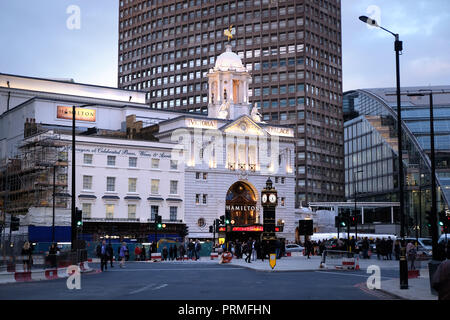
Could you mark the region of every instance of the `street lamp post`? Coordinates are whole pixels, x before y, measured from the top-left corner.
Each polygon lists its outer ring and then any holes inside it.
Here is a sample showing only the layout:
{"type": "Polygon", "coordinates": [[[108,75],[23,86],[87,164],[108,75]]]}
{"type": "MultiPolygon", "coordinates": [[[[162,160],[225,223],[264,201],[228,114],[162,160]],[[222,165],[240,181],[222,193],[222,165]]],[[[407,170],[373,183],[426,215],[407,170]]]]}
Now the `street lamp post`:
{"type": "Polygon", "coordinates": [[[400,220],[400,236],[402,240],[399,263],[400,265],[400,289],[408,289],[408,277],[406,255],[405,230],[404,198],[404,178],[402,152],[402,132],[401,107],[400,84],[400,58],[399,60],[400,53],[403,49],[403,43],[399,39],[399,34],[394,33],[378,25],[376,21],[365,16],[360,16],[359,19],[363,22],[375,27],[377,27],[393,35],[395,38],[394,48],[396,53],[396,84],[397,106],[397,124],[398,146],[398,156],[399,184],[400,220]]]}
{"type": "Polygon", "coordinates": [[[361,173],[364,171],[362,170],[355,171],[353,171],[354,190],[354,199],[355,205],[354,209],[355,223],[355,240],[357,243],[357,227],[358,223],[357,206],[357,183],[355,179],[355,174],[361,173]]]}
{"type": "Polygon", "coordinates": [[[76,165],[75,158],[75,134],[76,112],[76,108],[81,108],[89,106],[93,106],[95,104],[86,104],[76,107],[74,104],[72,107],[72,179],[71,196],[72,200],[71,209],[71,249],[72,251],[76,250],[77,231],[74,227],[76,214],[76,186],[75,182],[76,180],[75,175],[76,171],[75,169],[76,165]]]}

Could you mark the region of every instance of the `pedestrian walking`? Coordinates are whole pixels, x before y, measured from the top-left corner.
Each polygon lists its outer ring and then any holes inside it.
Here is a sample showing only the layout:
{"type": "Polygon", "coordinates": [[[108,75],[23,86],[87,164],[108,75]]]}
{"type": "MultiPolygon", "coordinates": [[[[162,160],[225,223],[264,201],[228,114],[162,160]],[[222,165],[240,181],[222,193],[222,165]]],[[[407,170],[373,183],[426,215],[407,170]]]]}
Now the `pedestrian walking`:
{"type": "Polygon", "coordinates": [[[394,246],[394,251],[395,257],[397,261],[400,259],[400,248],[401,250],[400,241],[398,240],[396,240],[394,246]]]}
{"type": "Polygon", "coordinates": [[[171,259],[176,261],[177,259],[177,250],[178,252],[176,244],[173,244],[172,248],[173,252],[173,259],[171,259]]]}
{"type": "Polygon", "coordinates": [[[167,261],[168,253],[169,253],[167,247],[168,246],[164,246],[162,252],[163,257],[163,261],[167,261]]]}
{"type": "Polygon", "coordinates": [[[407,245],[406,249],[407,259],[409,262],[410,260],[410,266],[409,270],[415,270],[415,262],[417,253],[417,249],[415,245],[414,245],[412,241],[410,241],[407,245]]]}
{"type": "Polygon", "coordinates": [[[387,242],[387,258],[388,260],[392,260],[393,243],[393,241],[389,235],[387,242]]]}
{"type": "Polygon", "coordinates": [[[250,260],[255,261],[257,260],[257,251],[256,240],[253,240],[251,243],[252,252],[251,255],[252,259],[250,260]]]}
{"type": "Polygon", "coordinates": [[[247,242],[245,242],[243,246],[243,253],[246,255],[245,262],[250,263],[251,263],[250,258],[251,260],[251,253],[252,249],[251,247],[251,243],[247,242]]]}
{"type": "Polygon", "coordinates": [[[26,241],[23,246],[21,252],[22,257],[23,255],[23,267],[24,271],[29,272],[31,271],[32,259],[32,249],[29,242],[27,241],[26,241]]]}
{"type": "Polygon", "coordinates": [[[134,251],[135,255],[135,261],[140,261],[141,250],[140,250],[139,246],[136,246],[134,251]]]}
{"type": "Polygon", "coordinates": [[[144,244],[141,249],[141,261],[146,261],[146,252],[144,244]]]}
{"type": "Polygon", "coordinates": [[[106,242],[107,241],[103,240],[102,243],[97,246],[97,255],[100,259],[101,265],[101,270],[102,272],[107,270],[108,252],[106,242]]]}
{"type": "Polygon", "coordinates": [[[128,248],[125,242],[122,242],[122,244],[119,250],[120,268],[125,268],[125,263],[128,250],[128,248]]]}
{"type": "Polygon", "coordinates": [[[191,238],[187,246],[188,253],[188,257],[190,260],[193,259],[194,255],[195,255],[194,250],[195,252],[195,245],[192,239],[191,238]]]}
{"type": "Polygon", "coordinates": [[[180,244],[179,249],[180,257],[183,262],[184,258],[184,257],[186,253],[186,250],[183,244],[180,244]]]}
{"type": "Polygon", "coordinates": [[[110,262],[110,267],[113,268],[113,264],[114,254],[113,248],[110,242],[107,247],[108,258],[110,262]]]}
{"type": "Polygon", "coordinates": [[[57,266],[57,256],[59,253],[59,248],[58,248],[56,243],[52,243],[49,249],[49,254],[48,258],[49,258],[50,265],[52,268],[56,268],[57,266]]]}
{"type": "Polygon", "coordinates": [[[199,240],[197,239],[196,243],[195,244],[195,256],[196,260],[199,260],[200,259],[200,255],[201,245],[199,240]]]}

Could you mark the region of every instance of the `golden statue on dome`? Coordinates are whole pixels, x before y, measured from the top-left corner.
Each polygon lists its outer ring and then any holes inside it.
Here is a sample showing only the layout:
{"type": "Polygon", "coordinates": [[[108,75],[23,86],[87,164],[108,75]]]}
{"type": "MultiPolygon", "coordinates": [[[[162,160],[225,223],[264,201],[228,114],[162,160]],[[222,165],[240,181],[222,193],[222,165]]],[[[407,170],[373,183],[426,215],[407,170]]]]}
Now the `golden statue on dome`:
{"type": "Polygon", "coordinates": [[[228,42],[230,42],[230,38],[231,40],[235,34],[235,28],[233,28],[233,24],[232,26],[231,24],[229,28],[224,30],[224,35],[228,38],[228,42]]]}

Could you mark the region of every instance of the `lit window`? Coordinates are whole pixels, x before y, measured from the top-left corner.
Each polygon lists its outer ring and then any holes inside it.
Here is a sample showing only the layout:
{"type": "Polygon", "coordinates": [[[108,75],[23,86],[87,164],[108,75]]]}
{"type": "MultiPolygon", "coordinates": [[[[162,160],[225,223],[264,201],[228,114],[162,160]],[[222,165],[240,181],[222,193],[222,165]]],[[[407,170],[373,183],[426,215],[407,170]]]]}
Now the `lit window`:
{"type": "Polygon", "coordinates": [[[128,181],[128,192],[136,192],[137,178],[129,178],[128,181]]]}
{"type": "Polygon", "coordinates": [[[106,218],[109,219],[113,219],[114,215],[114,205],[112,204],[107,204],[106,207],[106,218]]]}
{"type": "Polygon", "coordinates": [[[151,182],[151,193],[154,194],[159,194],[159,184],[160,180],[158,179],[152,179],[151,182]]]}
{"type": "Polygon", "coordinates": [[[153,169],[157,169],[159,168],[159,164],[160,160],[158,159],[152,159],[151,162],[151,166],[153,169]]]}
{"type": "Polygon", "coordinates": [[[129,204],[128,207],[128,219],[136,219],[136,205],[134,204],[129,204]]]}
{"type": "Polygon", "coordinates": [[[89,218],[91,217],[91,213],[92,205],[91,203],[83,203],[82,206],[82,218],[89,218]]]}

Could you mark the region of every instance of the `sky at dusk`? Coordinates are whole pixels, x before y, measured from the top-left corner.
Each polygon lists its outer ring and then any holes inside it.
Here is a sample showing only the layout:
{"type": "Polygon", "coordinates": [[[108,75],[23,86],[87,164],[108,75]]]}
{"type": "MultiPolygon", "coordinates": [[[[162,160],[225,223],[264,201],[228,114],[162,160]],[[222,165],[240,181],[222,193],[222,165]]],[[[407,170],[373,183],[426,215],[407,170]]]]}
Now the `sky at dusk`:
{"type": "MultiPolygon", "coordinates": [[[[0,1],[0,38],[2,42],[0,53],[0,72],[36,77],[73,79],[77,82],[117,87],[118,37],[118,0],[15,0],[13,1],[0,1]],[[67,25],[67,21],[74,12],[69,10],[73,4],[80,8],[80,28],[70,29],[67,25]]],[[[404,50],[401,59],[401,86],[450,85],[450,0],[342,0],[343,82],[344,91],[358,88],[391,87],[395,86],[395,66],[394,37],[380,29],[371,28],[357,19],[361,14],[376,18],[380,25],[400,35],[400,40],[404,40],[404,50]]]]}

